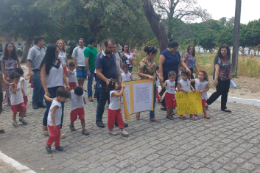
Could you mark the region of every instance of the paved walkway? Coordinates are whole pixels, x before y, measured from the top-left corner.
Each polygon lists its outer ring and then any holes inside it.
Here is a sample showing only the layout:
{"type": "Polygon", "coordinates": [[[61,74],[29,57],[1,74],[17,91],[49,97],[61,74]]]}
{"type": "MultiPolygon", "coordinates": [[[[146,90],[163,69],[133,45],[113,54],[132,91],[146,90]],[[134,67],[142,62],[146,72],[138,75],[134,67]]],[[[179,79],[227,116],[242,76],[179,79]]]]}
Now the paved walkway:
{"type": "MultiPolygon", "coordinates": [[[[29,102],[26,119],[29,123],[27,126],[21,125],[15,129],[12,125],[12,113],[10,108],[4,106],[5,111],[0,116],[0,126],[6,130],[6,133],[0,135],[0,150],[5,154],[23,164],[36,172],[46,172],[51,173],[55,172],[66,173],[77,172],[75,173],[85,172],[94,173],[103,172],[107,173],[124,172],[188,172],[206,173],[215,172],[221,173],[230,172],[251,172],[260,173],[260,123],[259,108],[250,106],[244,106],[240,104],[230,103],[228,105],[233,112],[232,114],[227,114],[220,111],[220,104],[218,101],[210,107],[209,113],[211,120],[205,120],[200,114],[200,119],[195,121],[191,120],[180,120],[176,115],[173,121],[165,119],[166,112],[159,111],[160,106],[156,103],[156,117],[160,119],[161,123],[153,123],[149,122],[148,113],[142,113],[139,121],[135,120],[135,116],[128,122],[129,126],[126,130],[130,133],[129,137],[125,138],[121,136],[110,136],[107,131],[107,126],[103,129],[98,128],[95,124],[96,100],[92,103],[88,102],[85,107],[86,117],[86,126],[90,133],[90,136],[82,136],[80,122],[76,122],[77,132],[70,132],[69,127],[70,100],[68,99],[65,104],[64,130],[66,133],[67,137],[61,140],[61,145],[66,150],[63,152],[55,152],[51,155],[47,154],[44,146],[48,137],[43,136],[41,132],[44,109],[33,110],[29,102]]],[[[107,111],[105,111],[103,122],[107,122],[107,111]]],[[[28,99],[31,100],[31,94],[32,90],[28,88],[29,94],[28,99]]],[[[2,162],[0,162],[0,173],[4,168],[2,162]]]]}

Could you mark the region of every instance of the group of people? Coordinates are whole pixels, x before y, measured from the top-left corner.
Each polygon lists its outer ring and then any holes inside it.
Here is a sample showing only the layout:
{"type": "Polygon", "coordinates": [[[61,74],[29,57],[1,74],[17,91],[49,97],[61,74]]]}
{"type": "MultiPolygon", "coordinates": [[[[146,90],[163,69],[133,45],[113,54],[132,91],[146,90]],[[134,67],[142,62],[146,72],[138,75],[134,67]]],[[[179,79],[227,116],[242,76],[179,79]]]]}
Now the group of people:
{"type": "MultiPolygon", "coordinates": [[[[29,50],[27,61],[27,65],[29,69],[29,73],[25,76],[12,43],[8,43],[5,48],[4,54],[1,59],[2,73],[0,80],[1,88],[0,100],[2,103],[3,97],[3,90],[6,90],[5,98],[10,105],[13,112],[13,126],[17,127],[16,115],[19,110],[19,121],[24,124],[28,124],[24,119],[26,111],[27,95],[27,88],[26,80],[31,78],[33,87],[32,104],[33,109],[46,108],[43,117],[43,134],[49,137],[45,147],[48,153],[52,153],[51,146],[55,142],[55,149],[59,151],[64,150],[60,145],[60,139],[67,137],[62,130],[64,111],[64,102],[69,96],[71,100],[70,130],[75,131],[74,123],[78,117],[81,121],[83,135],[90,135],[85,126],[85,118],[84,105],[86,104],[85,95],[88,94],[88,101],[93,102],[92,84],[95,76],[96,80],[94,97],[97,98],[96,121],[96,125],[101,128],[105,128],[102,119],[107,100],[109,105],[108,110],[108,126],[109,134],[114,135],[118,134],[113,130],[115,126],[119,126],[122,137],[129,135],[125,128],[129,125],[123,121],[120,105],[121,98],[124,89],[123,82],[134,80],[131,73],[135,60],[135,54],[133,50],[129,50],[129,45],[123,45],[121,54],[117,52],[118,47],[112,38],[104,41],[104,49],[98,53],[97,48],[97,38],[90,38],[88,46],[84,47],[85,44],[83,39],[79,39],[79,45],[72,52],[73,61],[69,62],[67,58],[65,44],[63,40],[58,40],[56,44],[49,44],[45,52],[44,47],[44,37],[36,36],[34,42],[35,45],[29,50]],[[83,87],[85,79],[88,79],[87,92],[83,87]],[[44,97],[46,105],[43,102],[44,97]]],[[[222,45],[219,50],[215,60],[214,84],[218,90],[207,100],[207,92],[209,89],[208,76],[206,71],[197,69],[195,55],[195,46],[188,46],[187,53],[182,58],[177,50],[179,45],[176,41],[170,40],[167,49],[161,52],[158,66],[157,67],[154,60],[158,51],[155,47],[147,46],[143,50],[148,54],[138,64],[138,76],[142,79],[150,79],[155,81],[155,85],[153,94],[154,104],[157,97],[161,103],[161,110],[167,110],[166,118],[172,120],[174,115],[173,110],[176,106],[175,92],[201,91],[202,95],[202,103],[205,118],[209,119],[206,110],[208,105],[212,104],[221,94],[221,110],[227,112],[231,112],[226,106],[230,82],[231,73],[230,50],[227,45],[222,45]],[[195,66],[198,72],[198,78],[194,79],[193,72],[195,66]],[[162,89],[158,94],[158,85],[161,85],[162,89]],[[165,96],[161,101],[161,97],[166,90],[165,96]]],[[[150,111],[150,122],[160,122],[155,116],[155,111],[150,111]]],[[[140,120],[140,113],[136,113],[136,119],[140,120]]],[[[190,115],[190,118],[197,119],[197,115],[190,115]]],[[[183,115],[179,115],[182,119],[187,118],[183,115]]],[[[4,133],[4,130],[0,130],[0,133],[4,133]]]]}

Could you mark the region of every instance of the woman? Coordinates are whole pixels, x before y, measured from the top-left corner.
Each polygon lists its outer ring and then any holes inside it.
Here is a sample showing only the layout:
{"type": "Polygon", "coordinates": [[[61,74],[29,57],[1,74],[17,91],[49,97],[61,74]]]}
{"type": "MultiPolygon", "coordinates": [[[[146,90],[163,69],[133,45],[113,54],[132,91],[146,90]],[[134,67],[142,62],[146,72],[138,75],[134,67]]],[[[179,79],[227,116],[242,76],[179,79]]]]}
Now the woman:
{"type": "Polygon", "coordinates": [[[69,70],[69,64],[67,59],[66,50],[65,44],[64,40],[61,39],[57,41],[56,44],[57,46],[58,44],[59,51],[59,55],[58,59],[60,59],[62,61],[63,71],[66,76],[67,73],[67,68],[66,68],[67,66],[69,70]]]}
{"type": "Polygon", "coordinates": [[[129,71],[131,74],[133,67],[133,62],[135,59],[133,56],[133,54],[130,54],[129,49],[129,45],[125,44],[124,44],[122,48],[122,51],[120,55],[122,59],[122,62],[128,65],[129,67],[129,71]]]}
{"type": "MultiPolygon", "coordinates": [[[[8,80],[6,81],[11,82],[10,78],[9,77],[12,72],[18,67],[21,68],[20,62],[18,57],[13,43],[7,43],[4,50],[4,54],[1,58],[0,60],[1,62],[2,73],[3,73],[5,80],[8,80]]],[[[6,89],[6,92],[5,101],[8,101],[8,105],[10,106],[10,98],[9,85],[6,89]]]]}
{"type": "MultiPolygon", "coordinates": [[[[64,73],[63,74],[63,69],[61,61],[58,59],[59,53],[59,49],[56,44],[52,44],[47,47],[46,53],[41,65],[41,80],[43,88],[44,88],[45,94],[51,98],[55,98],[56,96],[56,91],[58,87],[63,86],[63,82],[65,83],[68,89],[69,89],[69,85],[67,81],[67,79],[64,73]]],[[[43,121],[43,131],[44,135],[48,136],[47,122],[47,118],[50,106],[51,106],[51,102],[45,100],[46,102],[46,110],[44,114],[43,121]]],[[[60,128],[62,129],[63,116],[64,108],[64,101],[62,104],[62,115],[60,128]]],[[[61,138],[65,138],[65,134],[61,132],[61,138]]]]}
{"type": "MultiPolygon", "coordinates": [[[[156,73],[156,66],[154,61],[154,57],[155,59],[157,53],[157,49],[154,47],[146,46],[144,49],[144,50],[147,54],[147,56],[141,60],[139,64],[138,75],[142,79],[147,79],[156,80],[156,78],[154,77],[156,73]]],[[[155,122],[161,122],[155,118],[155,114],[154,111],[150,111],[150,121],[155,122]]],[[[156,95],[156,83],[154,86],[153,98],[152,96],[153,100],[154,98],[153,103],[153,107],[155,107],[156,95]]],[[[140,118],[140,113],[137,113],[136,115],[136,119],[139,120],[140,118]]]]}
{"type": "Polygon", "coordinates": [[[214,80],[213,83],[216,87],[216,92],[212,94],[208,100],[207,99],[207,103],[208,105],[212,104],[221,94],[221,109],[222,111],[231,113],[231,111],[227,109],[226,105],[230,86],[231,70],[232,64],[230,60],[230,49],[228,45],[224,44],[219,49],[216,57],[214,61],[214,77],[213,75],[214,80]]]}
{"type": "MultiPolygon", "coordinates": [[[[190,69],[187,67],[184,61],[177,50],[179,45],[178,42],[171,40],[169,40],[168,47],[166,50],[162,51],[159,60],[159,68],[160,76],[159,78],[161,83],[167,80],[168,78],[168,73],[171,71],[175,71],[177,75],[178,73],[179,65],[180,65],[190,73],[191,73],[190,69]]],[[[161,110],[162,110],[166,111],[167,109],[165,106],[165,99],[163,99],[161,103],[161,110]]],[[[178,79],[179,78],[176,78],[176,84],[178,79]]],[[[164,89],[163,93],[165,91],[164,89]]]]}
{"type": "MultiPolygon", "coordinates": [[[[194,79],[193,72],[193,68],[195,67],[198,73],[198,71],[199,71],[196,63],[195,56],[195,49],[194,45],[190,45],[189,47],[188,45],[187,51],[188,52],[184,54],[184,60],[188,68],[190,69],[191,73],[191,79],[194,79]]],[[[195,89],[195,83],[192,83],[192,85],[195,89]]]]}

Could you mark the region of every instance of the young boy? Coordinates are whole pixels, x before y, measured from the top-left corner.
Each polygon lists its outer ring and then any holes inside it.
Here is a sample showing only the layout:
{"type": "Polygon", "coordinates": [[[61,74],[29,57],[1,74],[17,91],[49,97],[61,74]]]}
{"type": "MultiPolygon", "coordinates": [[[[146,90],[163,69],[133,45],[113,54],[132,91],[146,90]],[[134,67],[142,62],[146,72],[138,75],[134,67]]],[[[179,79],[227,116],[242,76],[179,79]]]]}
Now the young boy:
{"type": "Polygon", "coordinates": [[[75,73],[74,69],[75,71],[75,63],[74,62],[70,62],[69,65],[69,70],[71,71],[68,71],[68,77],[69,75],[68,79],[68,82],[71,90],[72,90],[77,86],[75,73]]]}
{"type": "Polygon", "coordinates": [[[50,134],[50,135],[45,147],[47,152],[50,154],[52,153],[51,146],[55,141],[55,149],[59,151],[63,151],[63,149],[60,145],[60,128],[62,112],[62,107],[61,102],[64,102],[69,96],[69,92],[62,86],[63,87],[59,87],[56,92],[56,96],[54,99],[50,98],[46,95],[44,95],[45,99],[48,101],[52,102],[52,103],[49,110],[48,116],[48,120],[47,122],[50,134]]]}
{"type": "Polygon", "coordinates": [[[89,133],[85,128],[85,124],[84,113],[85,115],[84,108],[84,104],[86,104],[85,99],[84,97],[86,93],[81,87],[78,86],[74,88],[75,89],[70,91],[71,97],[71,111],[70,115],[71,121],[70,127],[71,131],[76,131],[75,126],[74,128],[74,123],[76,120],[78,115],[81,121],[82,129],[82,134],[85,135],[89,135],[89,133]]]}
{"type": "Polygon", "coordinates": [[[13,112],[13,125],[14,127],[18,127],[18,125],[16,121],[16,115],[19,109],[21,112],[21,118],[20,116],[19,121],[23,123],[25,125],[28,123],[23,119],[26,112],[26,106],[24,102],[21,86],[20,82],[19,84],[20,79],[20,75],[16,72],[12,72],[10,76],[11,81],[12,79],[13,84],[10,88],[11,102],[11,108],[13,112]]]}

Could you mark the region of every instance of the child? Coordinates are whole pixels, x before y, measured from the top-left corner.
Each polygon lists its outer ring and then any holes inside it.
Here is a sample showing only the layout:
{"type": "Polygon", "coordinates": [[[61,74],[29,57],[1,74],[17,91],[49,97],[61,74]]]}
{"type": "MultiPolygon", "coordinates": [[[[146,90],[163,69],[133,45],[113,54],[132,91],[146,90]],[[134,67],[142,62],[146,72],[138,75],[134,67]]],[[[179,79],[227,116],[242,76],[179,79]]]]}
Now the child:
{"type": "MultiPolygon", "coordinates": [[[[192,90],[194,93],[195,91],[196,90],[192,87],[191,82],[189,79],[189,72],[187,71],[182,71],[181,74],[181,78],[183,78],[179,81],[177,86],[178,92],[183,92],[187,93],[192,90]]],[[[190,118],[196,119],[196,116],[191,114],[190,113],[190,118]]],[[[182,119],[185,119],[186,117],[182,115],[180,115],[181,120],[182,119]]]]}
{"type": "Polygon", "coordinates": [[[11,102],[11,108],[13,112],[13,125],[14,127],[18,127],[18,125],[16,121],[16,115],[19,109],[21,112],[21,118],[20,116],[19,121],[23,123],[25,125],[28,123],[23,119],[26,112],[26,106],[24,102],[21,86],[21,83],[19,83],[20,79],[20,75],[16,72],[12,72],[10,76],[11,81],[12,79],[13,84],[10,88],[11,102]]]}
{"type": "Polygon", "coordinates": [[[200,91],[201,94],[202,92],[202,103],[204,115],[204,118],[209,119],[210,119],[210,116],[207,115],[206,109],[207,103],[206,105],[207,97],[207,92],[209,89],[208,76],[206,72],[207,71],[201,70],[199,70],[198,78],[194,79],[191,80],[191,82],[195,83],[196,91],[200,91]]]}
{"type": "Polygon", "coordinates": [[[123,73],[121,75],[121,85],[124,81],[125,82],[133,80],[131,73],[130,74],[128,65],[124,65],[123,68],[123,73]]]}
{"type": "MultiPolygon", "coordinates": [[[[20,78],[19,83],[21,84],[21,88],[23,96],[25,106],[26,106],[28,101],[27,94],[27,85],[26,80],[27,80],[31,77],[29,76],[24,77],[24,72],[22,68],[16,68],[15,71],[16,72],[20,75],[20,78]]],[[[20,109],[19,111],[19,117],[21,117],[21,115],[22,111],[20,109]]]]}
{"type": "Polygon", "coordinates": [[[56,92],[56,98],[53,99],[48,97],[49,96],[45,95],[44,96],[47,101],[53,102],[52,103],[49,110],[48,117],[48,121],[47,121],[50,134],[49,138],[46,143],[46,145],[45,147],[47,152],[50,154],[52,153],[51,146],[55,141],[55,146],[56,150],[61,151],[63,151],[63,149],[60,145],[60,128],[62,112],[62,107],[61,102],[64,102],[69,96],[69,92],[62,86],[63,87],[59,87],[56,92]]]}
{"type": "Polygon", "coordinates": [[[82,134],[85,135],[89,135],[89,133],[85,128],[85,124],[84,113],[85,115],[84,108],[84,104],[86,104],[85,99],[84,97],[86,93],[81,87],[78,86],[74,88],[75,89],[70,91],[71,97],[71,110],[70,117],[71,121],[70,128],[71,131],[76,131],[75,126],[74,128],[74,123],[76,120],[78,114],[80,121],[81,119],[82,130],[82,134]]]}
{"type": "Polygon", "coordinates": [[[134,48],[130,48],[130,55],[132,55],[135,59],[135,55],[134,48]]]}
{"type": "Polygon", "coordinates": [[[74,69],[75,71],[75,63],[74,62],[70,62],[69,65],[69,71],[67,73],[69,77],[68,78],[68,82],[71,90],[72,90],[77,86],[75,73],[74,69]]]}
{"type": "Polygon", "coordinates": [[[112,78],[107,86],[107,90],[109,93],[110,98],[110,102],[108,110],[108,124],[109,134],[112,135],[116,135],[118,134],[114,131],[113,130],[115,122],[115,118],[116,119],[120,129],[121,129],[121,135],[125,137],[129,135],[124,129],[125,128],[121,112],[120,105],[120,97],[122,96],[125,86],[122,86],[122,87],[119,93],[118,90],[119,85],[117,80],[112,78]]]}
{"type": "Polygon", "coordinates": [[[168,74],[168,78],[170,79],[166,80],[162,86],[162,88],[164,88],[166,89],[165,98],[165,104],[167,108],[167,114],[166,118],[172,120],[173,120],[173,115],[171,114],[173,110],[176,106],[175,91],[176,86],[175,82],[177,75],[174,71],[170,71],[168,74]]]}
{"type": "MultiPolygon", "coordinates": [[[[160,86],[160,82],[159,77],[157,77],[156,84],[156,97],[158,101],[158,103],[161,103],[161,99],[158,92],[158,87],[160,86]]],[[[160,66],[156,65],[156,72],[158,76],[160,76],[159,71],[159,67],[160,66]]]]}

